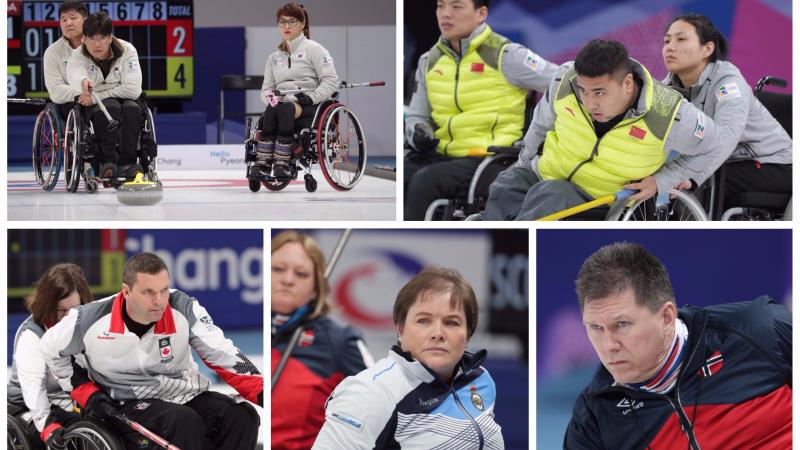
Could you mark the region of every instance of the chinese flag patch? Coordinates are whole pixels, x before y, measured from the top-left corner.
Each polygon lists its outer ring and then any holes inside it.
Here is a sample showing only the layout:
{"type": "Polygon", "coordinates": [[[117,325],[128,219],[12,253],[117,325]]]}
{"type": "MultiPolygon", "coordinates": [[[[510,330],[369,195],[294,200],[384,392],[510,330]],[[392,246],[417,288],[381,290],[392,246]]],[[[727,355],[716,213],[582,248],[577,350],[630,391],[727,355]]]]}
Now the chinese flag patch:
{"type": "Polygon", "coordinates": [[[713,375],[719,371],[723,366],[723,356],[719,351],[715,351],[706,361],[705,363],[698,372],[698,375],[705,377],[709,377],[713,375]]]}
{"type": "Polygon", "coordinates": [[[472,63],[471,70],[473,72],[484,72],[484,64],[482,63],[472,63]]]}
{"type": "Polygon", "coordinates": [[[643,140],[646,135],[646,131],[643,129],[633,126],[630,131],[629,134],[631,136],[641,140],[642,138],[643,140]]]}

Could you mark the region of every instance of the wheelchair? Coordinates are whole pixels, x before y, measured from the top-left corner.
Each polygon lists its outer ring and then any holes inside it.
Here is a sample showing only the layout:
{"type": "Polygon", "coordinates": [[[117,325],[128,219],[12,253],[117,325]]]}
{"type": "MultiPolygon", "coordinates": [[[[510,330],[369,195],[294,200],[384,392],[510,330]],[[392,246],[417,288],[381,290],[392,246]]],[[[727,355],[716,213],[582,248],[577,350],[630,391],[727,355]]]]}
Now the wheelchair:
{"type": "Polygon", "coordinates": [[[62,151],[63,123],[60,112],[57,106],[50,102],[46,102],[43,110],[38,114],[35,122],[32,143],[32,160],[34,173],[36,181],[45,191],[51,191],[57,184],[62,164],[62,151]]]}
{"type": "MultiPolygon", "coordinates": [[[[741,192],[735,195],[723,205],[726,173],[726,164],[722,164],[707,183],[707,193],[706,200],[704,205],[710,216],[715,220],[727,221],[732,220],[746,221],[779,220],[791,220],[791,203],[792,195],[787,193],[751,192],[741,192]]],[[[783,88],[787,86],[787,82],[782,79],[768,76],[762,78],[758,81],[754,90],[754,95],[792,138],[792,95],[773,92],[762,91],[764,86],[772,86],[783,88]]]]}
{"type": "MultiPolygon", "coordinates": [[[[77,191],[81,178],[85,183],[85,188],[88,193],[95,193],[98,188],[98,182],[102,182],[104,187],[112,187],[117,188],[122,184],[130,180],[124,177],[116,177],[108,179],[102,179],[96,176],[99,171],[100,163],[96,160],[97,146],[97,141],[93,126],[88,116],[88,110],[97,106],[87,107],[76,104],[67,117],[64,128],[63,160],[66,184],[67,190],[73,193],[77,191]]],[[[144,120],[137,147],[138,162],[143,168],[146,181],[158,182],[157,167],[157,143],[155,125],[152,112],[149,107],[143,94],[136,102],[142,111],[144,120]]]]}
{"type": "MultiPolygon", "coordinates": [[[[92,420],[83,419],[65,428],[64,437],[67,450],[125,450],[125,446],[121,440],[111,428],[100,422],[92,420]]],[[[23,408],[9,404],[9,411],[7,415],[7,449],[12,450],[45,450],[45,445],[41,440],[38,432],[30,419],[30,413],[23,408]]]]}
{"type": "MultiPolygon", "coordinates": [[[[338,101],[338,93],[334,93],[332,98],[324,100],[317,107],[310,127],[299,129],[295,134],[295,145],[289,165],[290,177],[280,178],[271,175],[262,180],[250,176],[250,170],[256,161],[256,146],[260,131],[252,123],[252,118],[248,118],[246,128],[248,136],[245,143],[246,176],[251,192],[258,192],[262,185],[270,191],[278,191],[283,189],[296,179],[302,170],[306,191],[311,192],[317,191],[317,182],[311,173],[312,164],[319,164],[323,175],[330,186],[339,191],[350,191],[361,179],[365,173],[367,159],[366,142],[362,127],[355,113],[345,105],[338,101]]],[[[384,82],[352,84],[341,82],[339,88],[383,86],[384,82]]],[[[277,96],[305,91],[299,89],[276,92],[277,96]]]]}

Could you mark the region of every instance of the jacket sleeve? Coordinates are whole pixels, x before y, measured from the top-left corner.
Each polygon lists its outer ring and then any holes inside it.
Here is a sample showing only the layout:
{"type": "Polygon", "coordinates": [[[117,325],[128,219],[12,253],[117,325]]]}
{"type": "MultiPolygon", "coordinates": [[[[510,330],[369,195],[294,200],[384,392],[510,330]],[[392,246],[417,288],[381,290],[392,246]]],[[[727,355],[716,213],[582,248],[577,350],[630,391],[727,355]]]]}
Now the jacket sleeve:
{"type": "Polygon", "coordinates": [[[532,120],[523,140],[523,148],[519,155],[516,166],[521,167],[529,167],[538,174],[538,167],[536,167],[538,159],[536,157],[539,147],[544,143],[547,133],[554,129],[555,115],[553,104],[563,75],[572,67],[572,62],[564,64],[558,68],[542,98],[535,107],[532,120]]]}
{"type": "Polygon", "coordinates": [[[326,403],[325,410],[325,421],[312,448],[314,450],[367,449],[384,448],[378,441],[392,418],[395,402],[388,393],[368,378],[364,380],[360,377],[348,377],[336,387],[326,403]]]}
{"type": "Polygon", "coordinates": [[[269,101],[267,98],[267,92],[271,90],[275,89],[276,84],[274,76],[272,70],[272,65],[273,59],[271,54],[267,59],[265,66],[264,73],[264,79],[262,85],[260,98],[265,105],[269,105],[269,101]]]}
{"type": "Polygon", "coordinates": [[[54,46],[50,46],[45,52],[44,57],[44,73],[45,85],[48,91],[51,101],[57,104],[64,104],[73,101],[74,97],[81,93],[75,91],[63,77],[60,68],[61,62],[55,50],[54,46]]]}
{"type": "Polygon", "coordinates": [[[98,97],[101,101],[107,98],[115,98],[136,100],[142,94],[142,74],[137,51],[133,45],[125,45],[125,50],[120,60],[116,63],[121,65],[121,84],[108,90],[97,92],[98,97]]]}
{"type": "Polygon", "coordinates": [[[409,145],[413,146],[413,137],[415,126],[423,122],[428,123],[434,131],[437,127],[431,118],[432,112],[432,108],[429,102],[428,97],[425,76],[428,57],[428,52],[420,57],[415,74],[415,79],[414,90],[409,104],[406,109],[405,120],[405,137],[409,145]]]}
{"type": "Polygon", "coordinates": [[[72,53],[67,65],[67,80],[71,88],[79,95],[82,91],[82,82],[86,79],[91,79],[88,72],[91,62],[87,57],[82,54],[82,47],[80,47],[72,53]]]}
{"type": "Polygon", "coordinates": [[[60,322],[51,328],[43,335],[40,346],[42,354],[47,365],[54,374],[61,388],[71,396],[81,407],[85,406],[90,396],[100,389],[94,382],[89,379],[88,372],[76,362],[75,357],[85,350],[81,330],[81,314],[79,309],[73,309],[60,322]]]}
{"type": "Polygon", "coordinates": [[[333,60],[328,51],[321,46],[315,46],[312,53],[312,63],[319,80],[319,84],[316,89],[308,94],[314,104],[318,104],[324,100],[329,98],[339,89],[339,78],[335,69],[333,60]]]}
{"type": "Polygon", "coordinates": [[[501,70],[509,83],[520,88],[532,90],[539,92],[545,92],[550,84],[558,69],[558,66],[546,60],[539,55],[527,48],[517,43],[510,43],[503,50],[501,58],[501,70]]]}
{"type": "Polygon", "coordinates": [[[258,403],[258,396],[263,393],[264,385],[262,375],[252,362],[228,339],[224,335],[221,329],[214,324],[206,309],[202,307],[196,299],[192,299],[192,311],[196,320],[191,325],[189,339],[191,347],[196,351],[204,363],[210,368],[224,381],[231,386],[246,399],[254,403],[258,403]]]}
{"type": "Polygon", "coordinates": [[[699,185],[725,161],[730,153],[730,149],[723,148],[722,137],[714,121],[701,111],[687,101],[683,100],[674,120],[673,125],[665,142],[665,151],[674,151],[679,155],[675,158],[666,162],[654,175],[660,193],[666,192],[684,180],[692,179],[699,185]]]}
{"type": "Polygon", "coordinates": [[[32,419],[37,430],[41,432],[44,428],[46,420],[50,412],[50,406],[45,383],[47,367],[40,346],[40,339],[33,331],[25,330],[19,336],[14,349],[13,358],[17,372],[24,402],[26,406],[32,414],[32,419]]]}
{"type": "Polygon", "coordinates": [[[598,424],[596,419],[588,407],[585,401],[585,396],[582,392],[574,406],[571,420],[568,425],[564,438],[564,450],[601,450],[605,449],[601,438],[598,424]]]}

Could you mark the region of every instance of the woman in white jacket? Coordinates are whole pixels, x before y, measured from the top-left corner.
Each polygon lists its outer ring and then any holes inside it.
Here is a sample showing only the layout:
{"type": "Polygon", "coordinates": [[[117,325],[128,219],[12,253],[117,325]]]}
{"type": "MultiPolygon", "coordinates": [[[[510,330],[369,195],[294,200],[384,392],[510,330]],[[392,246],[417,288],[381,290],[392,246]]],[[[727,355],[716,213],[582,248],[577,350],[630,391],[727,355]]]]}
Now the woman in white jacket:
{"type": "Polygon", "coordinates": [[[13,353],[13,362],[7,387],[7,393],[10,413],[21,412],[27,410],[31,413],[33,425],[49,448],[56,449],[64,448],[62,438],[63,428],[79,420],[80,415],[66,411],[73,405],[72,399],[60,387],[55,377],[46,365],[40,349],[40,340],[45,331],[60,321],[73,307],[92,301],[92,294],[82,269],[77,265],[65,263],[52,266],[38,280],[32,293],[25,301],[27,309],[32,313],[19,327],[15,335],[13,353]]]}
{"type": "Polygon", "coordinates": [[[278,9],[276,15],[278,27],[283,40],[276,51],[269,56],[266,63],[261,97],[267,107],[258,124],[259,133],[256,154],[256,162],[251,169],[251,178],[263,179],[271,174],[277,178],[290,178],[289,164],[295,143],[294,128],[310,126],[318,103],[332,96],[337,89],[339,80],[330,54],[324,47],[310,38],[308,13],[302,6],[295,3],[288,3],[278,9]],[[306,89],[306,91],[292,95],[276,97],[274,90],[306,89]]]}

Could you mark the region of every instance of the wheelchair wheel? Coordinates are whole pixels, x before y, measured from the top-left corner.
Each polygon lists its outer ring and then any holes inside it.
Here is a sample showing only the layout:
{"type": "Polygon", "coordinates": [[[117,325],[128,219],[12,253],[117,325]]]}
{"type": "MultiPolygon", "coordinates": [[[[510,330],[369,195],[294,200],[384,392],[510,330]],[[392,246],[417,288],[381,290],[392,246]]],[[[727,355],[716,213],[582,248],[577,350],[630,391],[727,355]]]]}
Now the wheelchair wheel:
{"type": "Polygon", "coordinates": [[[324,177],[335,190],[350,190],[359,182],[363,175],[366,167],[366,144],[361,125],[354,113],[345,106],[339,103],[333,103],[324,111],[319,122],[317,133],[317,143],[318,157],[324,177]]]}
{"type": "Polygon", "coordinates": [[[68,427],[64,435],[67,443],[67,449],[74,450],[125,450],[125,447],[120,438],[107,426],[91,421],[82,420],[68,427]]]}
{"type": "Polygon", "coordinates": [[[606,220],[639,221],[705,221],[709,220],[707,215],[697,199],[689,193],[671,188],[669,192],[671,198],[668,204],[657,206],[654,197],[647,200],[640,200],[628,207],[624,201],[616,202],[609,210],[606,220]]]}
{"type": "Polygon", "coordinates": [[[64,141],[64,169],[66,182],[68,191],[73,193],[77,191],[81,175],[82,165],[82,156],[80,153],[81,140],[80,132],[82,125],[82,119],[76,107],[69,112],[65,126],[64,141]]]}
{"type": "Polygon", "coordinates": [[[258,180],[254,179],[248,179],[248,185],[251,192],[257,192],[260,190],[261,184],[258,180]]]}
{"type": "Polygon", "coordinates": [[[54,104],[48,103],[36,118],[33,137],[33,169],[38,184],[46,191],[51,191],[57,183],[61,169],[62,157],[61,139],[62,135],[60,112],[54,104]]]}
{"type": "Polygon", "coordinates": [[[30,434],[28,432],[28,428],[24,422],[19,418],[11,414],[7,414],[7,448],[10,450],[34,450],[35,448],[32,443],[30,434]]]}

